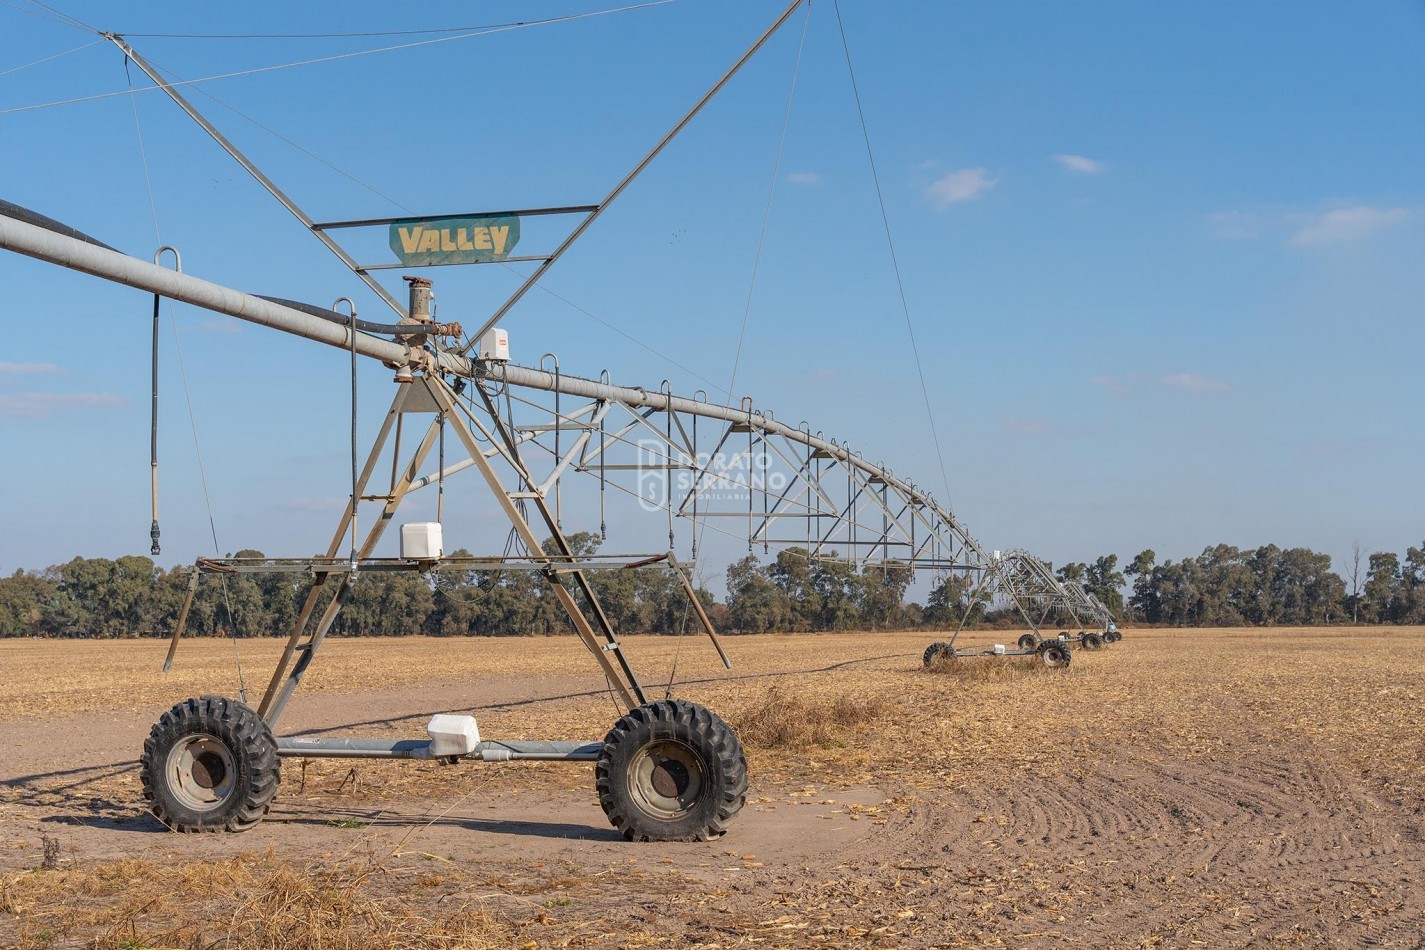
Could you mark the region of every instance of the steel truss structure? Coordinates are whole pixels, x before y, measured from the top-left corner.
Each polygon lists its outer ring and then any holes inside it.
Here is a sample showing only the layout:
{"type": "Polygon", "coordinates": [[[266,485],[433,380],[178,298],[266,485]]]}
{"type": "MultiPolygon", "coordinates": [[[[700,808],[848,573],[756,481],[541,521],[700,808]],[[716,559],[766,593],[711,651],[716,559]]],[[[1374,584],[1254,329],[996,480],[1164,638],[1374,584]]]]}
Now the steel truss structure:
{"type": "Polygon", "coordinates": [[[1111,613],[1079,583],[1064,581],[1057,577],[1047,563],[1026,551],[1019,549],[993,555],[991,568],[982,575],[981,588],[972,599],[1000,597],[1013,603],[1030,622],[1031,631],[1020,638],[1020,646],[1029,646],[1044,640],[1041,630],[1047,621],[1056,619],[1078,628],[1078,634],[1062,631],[1057,639],[1067,642],[1078,642],[1091,649],[1097,649],[1106,641],[1104,635],[1117,630],[1111,613]],[[1088,627],[1096,624],[1102,627],[1100,632],[1091,632],[1088,627]]]}
{"type": "Polygon", "coordinates": [[[370,273],[390,265],[359,264],[328,232],[406,219],[314,222],[117,34],[107,37],[401,318],[398,325],[367,324],[354,314],[248,294],[134,258],[40,215],[0,201],[0,248],[149,291],[165,297],[298,335],[396,368],[395,394],[323,557],[198,561],[164,669],[169,669],[202,578],[264,571],[301,572],[312,582],[258,708],[211,696],[179,703],[154,726],[141,769],[154,814],[180,830],[243,829],[259,821],[276,790],[278,757],[596,760],[601,806],[628,838],[682,840],[715,836],[746,801],[746,765],[735,735],[709,710],[676,700],[650,701],[599,598],[592,574],[599,571],[661,568],[672,572],[726,666],[731,665],[675,551],[679,523],[689,526],[690,567],[706,530],[734,536],[766,551],[796,547],[809,559],[841,559],[861,569],[894,568],[976,578],[975,596],[1003,596],[1035,631],[1030,653],[1067,655],[1067,645],[1043,647],[1037,626],[1051,609],[1088,610],[1087,601],[1060,586],[1043,563],[1021,552],[993,559],[933,495],[805,422],[790,426],[747,398],[735,406],[674,394],[666,381],[655,390],[563,374],[556,359],[535,369],[471,351],[475,345],[802,4],[796,0],[613,190],[597,204],[504,213],[584,215],[555,251],[528,258],[539,266],[467,341],[443,348],[439,333],[461,333],[428,320],[429,281],[413,277],[410,307],[403,307],[370,273]],[[271,734],[363,573],[480,569],[540,571],[628,713],[602,742],[455,742],[431,729],[431,741],[279,737],[271,734]],[[472,469],[510,523],[516,553],[471,558],[382,558],[375,553],[404,499],[472,469]],[[668,550],[650,554],[595,557],[577,553],[562,529],[563,498],[576,482],[597,494],[602,522],[610,496],[624,497],[667,520],[668,550]],[[389,456],[389,482],[377,476],[389,456]]]}
{"type": "Polygon", "coordinates": [[[1116,621],[1111,611],[1094,595],[1083,587],[1079,582],[1071,581],[1062,581],[1062,585],[1080,609],[1081,615],[1090,618],[1106,632],[1111,628],[1116,629],[1116,621]]]}

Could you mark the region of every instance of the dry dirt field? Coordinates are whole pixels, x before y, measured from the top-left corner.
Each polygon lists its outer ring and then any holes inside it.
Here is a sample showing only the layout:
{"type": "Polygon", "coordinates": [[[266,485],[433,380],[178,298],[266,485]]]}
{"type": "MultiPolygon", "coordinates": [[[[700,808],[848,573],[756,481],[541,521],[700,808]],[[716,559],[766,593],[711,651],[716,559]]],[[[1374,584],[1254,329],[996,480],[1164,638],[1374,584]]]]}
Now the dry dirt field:
{"type": "MultiPolygon", "coordinates": [[[[650,689],[709,704],[741,732],[753,775],[749,804],[724,838],[705,844],[627,844],[609,828],[595,798],[589,765],[284,762],[282,789],[267,821],[244,835],[175,836],[143,813],[134,761],[151,724],[171,703],[198,693],[236,693],[232,643],[188,641],[168,676],[162,675],[162,642],[0,642],[0,946],[148,947],[971,946],[1058,947],[1425,946],[1425,677],[1425,631],[1418,629],[1133,630],[1101,652],[1076,651],[1069,671],[1049,671],[1026,659],[967,659],[927,672],[919,661],[930,634],[760,636],[727,640],[737,669],[722,671],[705,640],[629,638],[627,651],[650,689]]],[[[431,712],[470,711],[493,738],[600,738],[619,712],[575,639],[329,641],[279,731],[419,737],[431,712]]],[[[241,643],[248,688],[260,696],[278,644],[241,643]]],[[[975,646],[1014,636],[973,634],[975,646]]]]}

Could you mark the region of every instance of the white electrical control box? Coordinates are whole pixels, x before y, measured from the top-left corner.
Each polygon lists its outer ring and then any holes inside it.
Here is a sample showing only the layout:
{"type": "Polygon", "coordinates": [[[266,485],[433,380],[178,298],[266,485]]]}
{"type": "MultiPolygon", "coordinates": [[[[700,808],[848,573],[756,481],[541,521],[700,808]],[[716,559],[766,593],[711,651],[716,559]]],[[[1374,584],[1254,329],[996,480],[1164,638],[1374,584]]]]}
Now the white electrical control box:
{"type": "Polygon", "coordinates": [[[401,526],[401,558],[409,560],[436,560],[443,557],[442,525],[438,522],[428,523],[409,523],[401,526]]]}
{"type": "Polygon", "coordinates": [[[1006,651],[1006,648],[1004,644],[994,644],[993,650],[995,655],[1004,655],[1006,651]]]}
{"type": "Polygon", "coordinates": [[[428,722],[427,731],[431,739],[430,754],[438,757],[467,755],[474,752],[480,740],[477,721],[474,717],[448,714],[437,714],[428,722]]]}
{"type": "Polygon", "coordinates": [[[480,337],[478,349],[478,358],[482,360],[508,362],[510,358],[508,333],[505,329],[498,327],[492,327],[480,337]]]}

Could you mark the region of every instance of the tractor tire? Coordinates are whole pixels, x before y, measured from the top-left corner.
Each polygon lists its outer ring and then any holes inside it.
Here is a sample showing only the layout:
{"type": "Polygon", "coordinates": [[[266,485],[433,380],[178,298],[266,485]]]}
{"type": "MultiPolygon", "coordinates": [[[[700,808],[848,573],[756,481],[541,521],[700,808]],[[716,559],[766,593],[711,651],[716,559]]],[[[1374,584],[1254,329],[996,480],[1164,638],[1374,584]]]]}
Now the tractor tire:
{"type": "Polygon", "coordinates": [[[1096,633],[1086,633],[1082,635],[1081,643],[1084,648],[1090,650],[1100,650],[1104,645],[1104,641],[1102,636],[1096,633]]]}
{"type": "Polygon", "coordinates": [[[666,699],[645,703],[619,719],[606,736],[594,771],[600,804],[613,826],[629,841],[704,841],[719,837],[745,804],[748,782],[746,759],[736,734],[712,711],[687,701],[666,699]]]}
{"type": "Polygon", "coordinates": [[[923,653],[923,665],[928,667],[938,660],[951,660],[955,658],[954,650],[949,644],[942,642],[936,642],[929,645],[923,653]]]}
{"type": "Polygon", "coordinates": [[[1033,633],[1026,633],[1019,638],[1018,643],[1019,648],[1026,650],[1035,649],[1040,641],[1033,633]]]}
{"type": "Polygon", "coordinates": [[[1038,650],[1038,655],[1046,667],[1052,668],[1066,668],[1070,665],[1071,655],[1068,645],[1057,641],[1045,641],[1038,650]]]}
{"type": "Polygon", "coordinates": [[[1110,631],[1104,636],[1109,642],[1116,643],[1122,640],[1123,636],[1119,631],[1110,631]]]}
{"type": "Polygon", "coordinates": [[[253,710],[236,700],[215,695],[181,701],[159,719],[146,739],[140,762],[143,794],[152,814],[170,829],[180,832],[241,832],[255,826],[267,813],[280,783],[280,762],[270,728],[253,710]]]}

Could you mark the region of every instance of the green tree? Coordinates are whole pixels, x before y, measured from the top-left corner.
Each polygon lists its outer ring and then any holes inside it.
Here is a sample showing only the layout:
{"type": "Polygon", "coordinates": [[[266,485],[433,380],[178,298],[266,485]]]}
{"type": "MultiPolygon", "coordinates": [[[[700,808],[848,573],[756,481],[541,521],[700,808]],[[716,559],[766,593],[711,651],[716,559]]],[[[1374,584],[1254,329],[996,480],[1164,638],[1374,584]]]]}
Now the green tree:
{"type": "Polygon", "coordinates": [[[932,627],[943,628],[958,626],[963,619],[966,623],[977,622],[983,615],[986,599],[981,595],[970,612],[969,619],[964,617],[977,585],[967,573],[947,573],[938,583],[933,585],[927,599],[923,620],[932,627]]]}
{"type": "Polygon", "coordinates": [[[793,612],[791,601],[783,589],[772,579],[768,570],[760,565],[755,555],[750,554],[728,566],[726,583],[728,594],[728,623],[731,633],[760,633],[790,629],[793,612]]]}
{"type": "Polygon", "coordinates": [[[1088,574],[1088,566],[1083,563],[1068,563],[1058,569],[1056,573],[1059,579],[1063,582],[1085,584],[1088,574]]]}
{"type": "Polygon", "coordinates": [[[399,636],[417,633],[426,627],[427,620],[434,607],[434,595],[426,577],[412,572],[381,572],[372,571],[358,574],[346,603],[333,625],[332,633],[345,636],[399,636]]]}
{"type": "Polygon", "coordinates": [[[1399,556],[1392,552],[1377,552],[1369,556],[1367,578],[1362,590],[1361,603],[1361,617],[1366,623],[1395,623],[1403,612],[1403,581],[1399,556]]]}
{"type": "Polygon", "coordinates": [[[1161,622],[1162,606],[1159,599],[1154,578],[1156,567],[1156,553],[1151,549],[1146,549],[1138,554],[1126,569],[1124,573],[1133,580],[1132,591],[1129,601],[1129,607],[1146,622],[1153,623],[1161,622]]]}
{"type": "Polygon", "coordinates": [[[889,561],[882,564],[866,567],[860,575],[857,596],[860,625],[873,629],[885,629],[901,627],[904,623],[902,602],[912,580],[912,571],[908,564],[895,561],[889,561]]]}
{"type": "Polygon", "coordinates": [[[789,547],[778,552],[774,560],[767,568],[767,575],[786,599],[791,610],[787,630],[807,630],[820,629],[825,608],[817,579],[817,566],[821,561],[814,562],[806,548],[799,547],[789,547]]]}
{"type": "Polygon", "coordinates": [[[58,582],[51,608],[47,612],[46,623],[57,635],[106,638],[136,636],[150,631],[144,629],[145,614],[158,580],[158,571],[148,557],[128,556],[115,559],[77,557],[58,568],[58,582]]]}
{"type": "Polygon", "coordinates": [[[1404,624],[1425,624],[1425,541],[1420,547],[1407,547],[1405,560],[1401,568],[1400,583],[1399,606],[1397,612],[1398,622],[1404,624]]]}
{"type": "Polygon", "coordinates": [[[1083,582],[1086,591],[1094,596],[1110,610],[1116,613],[1122,610],[1124,603],[1122,589],[1126,582],[1125,574],[1117,569],[1118,557],[1114,554],[1108,554],[1097,558],[1092,565],[1087,565],[1083,582]]]}
{"type": "Polygon", "coordinates": [[[57,581],[42,574],[17,569],[10,577],[0,579],[0,637],[36,636],[42,634],[46,607],[56,594],[57,581]]]}

